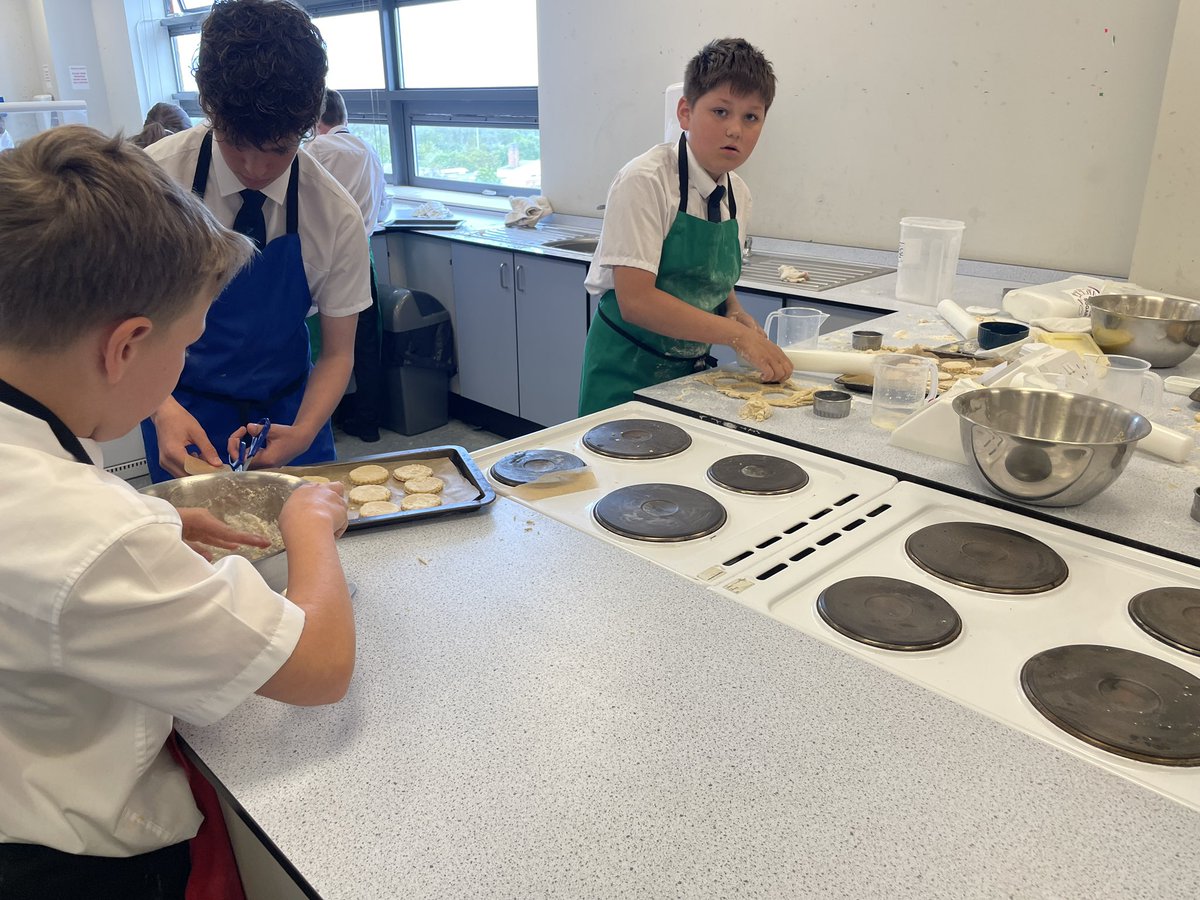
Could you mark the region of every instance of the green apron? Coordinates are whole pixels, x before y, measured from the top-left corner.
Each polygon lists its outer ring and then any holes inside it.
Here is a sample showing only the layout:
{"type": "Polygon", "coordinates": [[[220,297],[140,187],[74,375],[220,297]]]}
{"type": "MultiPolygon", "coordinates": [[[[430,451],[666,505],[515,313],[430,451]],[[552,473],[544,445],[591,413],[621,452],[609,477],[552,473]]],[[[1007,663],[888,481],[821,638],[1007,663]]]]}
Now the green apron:
{"type": "MultiPolygon", "coordinates": [[[[630,400],[637,389],[678,378],[706,368],[710,345],[667,337],[629,323],[622,318],[614,290],[604,293],[586,339],[580,394],[579,415],[586,415],[630,400]]],[[[723,314],[723,306],[741,273],[741,243],[731,182],[729,186],[730,220],[715,222],[687,215],[688,165],[685,137],[681,135],[679,145],[680,209],[664,241],[655,286],[692,306],[716,314],[723,314]]]]}

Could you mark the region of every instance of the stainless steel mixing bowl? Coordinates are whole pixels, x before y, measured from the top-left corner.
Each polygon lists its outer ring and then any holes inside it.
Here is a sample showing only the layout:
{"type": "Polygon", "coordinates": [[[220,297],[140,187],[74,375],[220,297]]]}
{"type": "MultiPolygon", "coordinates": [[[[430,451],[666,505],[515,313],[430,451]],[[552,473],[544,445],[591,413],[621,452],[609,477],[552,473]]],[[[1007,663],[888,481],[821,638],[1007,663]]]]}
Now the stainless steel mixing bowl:
{"type": "Polygon", "coordinates": [[[1155,368],[1176,366],[1188,359],[1200,344],[1200,302],[1181,298],[1147,295],[1113,295],[1099,295],[1090,300],[1093,338],[1104,353],[1132,356],[1148,361],[1155,368]]]}
{"type": "MultiPolygon", "coordinates": [[[[276,523],[284,503],[293,491],[305,482],[299,477],[277,473],[253,472],[224,472],[188,477],[160,483],[143,488],[142,492],[165,500],[177,508],[197,507],[207,509],[224,521],[229,514],[250,513],[272,524],[276,523]]],[[[286,552],[281,548],[252,561],[272,589],[281,590],[287,585],[286,552]]],[[[257,552],[258,548],[246,548],[257,552]]]]}
{"type": "Polygon", "coordinates": [[[1152,426],[1143,416],[1117,404],[1087,395],[1056,391],[1002,388],[984,388],[955,396],[952,409],[960,416],[960,434],[966,458],[983,484],[1001,496],[1033,505],[1061,507],[1078,505],[1100,493],[1115,480],[1127,464],[1137,442],[1148,435],[1152,426]]]}

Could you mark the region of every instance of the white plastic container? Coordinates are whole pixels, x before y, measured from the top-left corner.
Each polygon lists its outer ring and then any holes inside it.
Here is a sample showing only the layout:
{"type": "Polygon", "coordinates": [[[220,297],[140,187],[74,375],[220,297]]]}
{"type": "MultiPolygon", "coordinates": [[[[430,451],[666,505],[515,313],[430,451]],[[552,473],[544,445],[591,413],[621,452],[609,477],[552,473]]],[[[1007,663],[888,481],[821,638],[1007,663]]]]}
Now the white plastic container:
{"type": "Polygon", "coordinates": [[[900,220],[900,240],[898,253],[896,299],[936,306],[940,300],[952,298],[954,277],[956,273],[965,223],[961,221],[919,217],[905,217],[900,220]]]}

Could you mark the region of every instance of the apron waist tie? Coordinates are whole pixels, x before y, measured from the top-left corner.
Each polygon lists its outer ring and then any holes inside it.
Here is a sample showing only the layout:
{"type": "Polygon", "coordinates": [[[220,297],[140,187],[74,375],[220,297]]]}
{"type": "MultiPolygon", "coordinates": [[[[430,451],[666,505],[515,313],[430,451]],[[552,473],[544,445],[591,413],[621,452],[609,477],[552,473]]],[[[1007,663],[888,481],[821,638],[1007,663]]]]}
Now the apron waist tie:
{"type": "MultiPolygon", "coordinates": [[[[670,355],[660,351],[634,336],[613,322],[604,311],[602,305],[597,305],[597,313],[602,320],[619,335],[640,349],[662,359],[673,361],[692,362],[698,370],[717,367],[717,360],[708,353],[703,353],[693,357],[682,357],[670,355]]],[[[714,312],[714,314],[722,314],[727,304],[723,301],[714,312]]]]}

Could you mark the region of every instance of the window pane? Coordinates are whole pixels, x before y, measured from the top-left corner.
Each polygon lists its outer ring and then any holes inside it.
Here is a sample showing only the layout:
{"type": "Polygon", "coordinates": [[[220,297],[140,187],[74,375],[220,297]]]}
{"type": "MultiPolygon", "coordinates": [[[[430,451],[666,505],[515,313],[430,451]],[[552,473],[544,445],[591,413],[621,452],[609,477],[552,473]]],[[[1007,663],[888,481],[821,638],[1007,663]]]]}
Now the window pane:
{"type": "Polygon", "coordinates": [[[177,62],[179,89],[184,92],[194,92],[198,89],[192,70],[200,40],[200,34],[198,33],[180,34],[172,38],[177,62]]]}
{"type": "Polygon", "coordinates": [[[384,64],[379,14],[373,11],[313,18],[326,43],[329,62],[327,85],[337,90],[354,89],[381,89],[385,87],[384,64]]]}
{"type": "Polygon", "coordinates": [[[448,0],[444,2],[401,6],[397,9],[403,66],[403,86],[409,88],[514,87],[536,86],[538,82],[536,0],[448,0]]]}
{"type": "Polygon", "coordinates": [[[537,129],[521,129],[465,126],[413,125],[413,135],[416,175],[421,178],[439,179],[522,188],[540,188],[540,141],[537,129]]]}
{"type": "Polygon", "coordinates": [[[351,133],[361,139],[376,150],[382,161],[385,173],[390,176],[393,172],[390,137],[388,126],[384,124],[350,122],[347,126],[351,133]]]}

